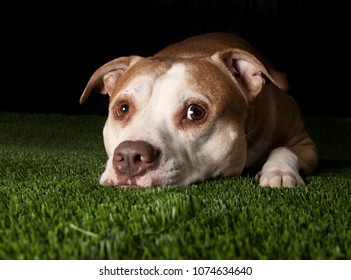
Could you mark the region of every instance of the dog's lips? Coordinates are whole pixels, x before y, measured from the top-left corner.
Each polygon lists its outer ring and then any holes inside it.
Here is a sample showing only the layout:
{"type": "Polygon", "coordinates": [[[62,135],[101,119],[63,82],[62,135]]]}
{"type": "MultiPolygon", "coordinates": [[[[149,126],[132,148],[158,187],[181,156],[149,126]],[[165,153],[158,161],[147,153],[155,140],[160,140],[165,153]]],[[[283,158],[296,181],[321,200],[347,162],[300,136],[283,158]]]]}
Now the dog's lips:
{"type": "Polygon", "coordinates": [[[147,172],[142,175],[128,176],[130,175],[124,174],[117,174],[117,171],[114,175],[116,178],[116,183],[113,185],[118,186],[124,188],[130,188],[143,187],[155,185],[154,180],[152,180],[147,172]]]}
{"type": "Polygon", "coordinates": [[[150,170],[145,174],[141,176],[137,176],[130,178],[127,176],[117,176],[117,184],[115,185],[125,188],[138,188],[153,187],[169,185],[178,185],[182,180],[181,174],[182,174],[181,170],[177,168],[167,169],[166,170],[162,168],[163,169],[150,170]]]}
{"type": "Polygon", "coordinates": [[[116,185],[120,188],[125,189],[136,189],[141,187],[142,186],[135,185],[131,185],[127,184],[129,185],[116,185]]]}

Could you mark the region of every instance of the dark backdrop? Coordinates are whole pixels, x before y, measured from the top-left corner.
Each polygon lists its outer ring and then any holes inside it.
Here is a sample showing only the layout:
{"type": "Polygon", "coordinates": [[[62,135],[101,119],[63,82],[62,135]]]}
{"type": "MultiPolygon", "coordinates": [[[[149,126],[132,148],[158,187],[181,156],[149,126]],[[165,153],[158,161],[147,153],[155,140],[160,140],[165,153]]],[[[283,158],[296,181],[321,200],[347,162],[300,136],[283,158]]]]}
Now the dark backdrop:
{"type": "Polygon", "coordinates": [[[0,111],[79,114],[107,114],[106,97],[96,94],[91,97],[86,105],[79,105],[79,98],[91,74],[104,63],[119,56],[135,54],[146,56],[151,55],[167,45],[192,35],[208,32],[220,31],[236,33],[249,41],[274,63],[277,68],[287,74],[290,85],[290,94],[295,97],[305,115],[350,116],[349,87],[348,55],[349,51],[346,40],[349,35],[348,18],[344,16],[346,8],[336,1],[260,0],[155,0],[148,1],[117,0],[113,2],[97,1],[89,1],[72,4],[51,1],[10,4],[2,8],[2,90],[0,104],[0,111]]]}

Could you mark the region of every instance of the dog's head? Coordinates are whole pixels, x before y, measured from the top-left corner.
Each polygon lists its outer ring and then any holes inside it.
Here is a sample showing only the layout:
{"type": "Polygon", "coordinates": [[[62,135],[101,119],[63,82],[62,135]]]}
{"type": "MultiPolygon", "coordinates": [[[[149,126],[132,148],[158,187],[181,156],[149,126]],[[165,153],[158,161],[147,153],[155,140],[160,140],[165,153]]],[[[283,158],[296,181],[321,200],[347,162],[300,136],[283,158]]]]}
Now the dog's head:
{"type": "Polygon", "coordinates": [[[205,57],[191,57],[185,58],[157,57],[143,58],[138,56],[122,57],[109,62],[97,70],[90,79],[81,97],[82,104],[93,90],[110,96],[109,113],[103,132],[104,142],[108,158],[107,166],[99,181],[103,185],[136,186],[175,185],[184,185],[211,178],[239,175],[242,171],[246,160],[246,144],[245,123],[250,105],[263,88],[266,80],[270,80],[279,87],[285,87],[285,79],[279,73],[270,71],[253,55],[243,50],[230,49],[205,57]]]}

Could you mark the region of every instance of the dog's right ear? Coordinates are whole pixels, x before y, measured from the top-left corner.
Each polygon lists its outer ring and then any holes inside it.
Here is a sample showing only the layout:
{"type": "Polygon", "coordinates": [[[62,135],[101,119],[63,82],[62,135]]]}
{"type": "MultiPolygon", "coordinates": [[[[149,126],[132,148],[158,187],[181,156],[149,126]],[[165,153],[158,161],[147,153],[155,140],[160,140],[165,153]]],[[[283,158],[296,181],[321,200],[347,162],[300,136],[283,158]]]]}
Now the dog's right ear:
{"type": "Polygon", "coordinates": [[[268,80],[283,91],[288,91],[288,82],[285,74],[275,70],[269,61],[262,57],[259,58],[257,54],[255,55],[243,49],[232,48],[224,51],[220,51],[211,56],[213,60],[224,64],[238,84],[250,104],[256,96],[260,93],[267,80],[268,80]]]}
{"type": "Polygon", "coordinates": [[[102,94],[108,94],[111,96],[112,92],[116,85],[117,80],[134,64],[142,58],[138,56],[130,56],[128,57],[121,57],[113,60],[105,64],[95,71],[88,82],[80,98],[80,104],[83,104],[87,99],[92,91],[95,91],[102,94]]]}

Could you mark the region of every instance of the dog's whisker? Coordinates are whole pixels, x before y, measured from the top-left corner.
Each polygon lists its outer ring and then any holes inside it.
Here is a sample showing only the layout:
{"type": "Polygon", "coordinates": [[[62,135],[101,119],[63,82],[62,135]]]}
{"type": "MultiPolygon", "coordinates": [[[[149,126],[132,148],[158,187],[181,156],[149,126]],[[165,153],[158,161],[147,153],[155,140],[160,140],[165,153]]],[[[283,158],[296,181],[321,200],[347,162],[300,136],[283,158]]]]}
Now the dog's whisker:
{"type": "Polygon", "coordinates": [[[197,164],[190,162],[183,162],[183,164],[189,166],[194,167],[199,170],[206,171],[207,169],[197,164]]]}

